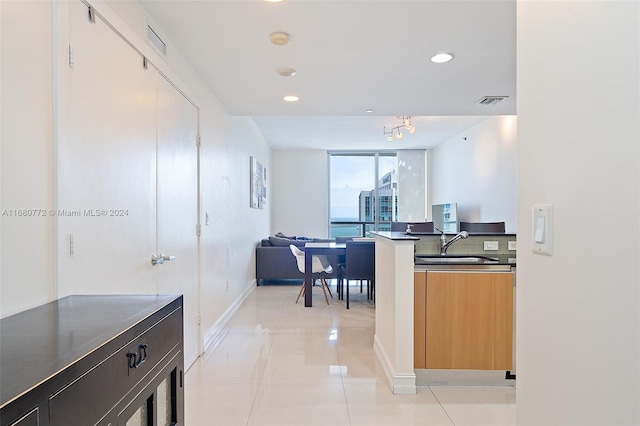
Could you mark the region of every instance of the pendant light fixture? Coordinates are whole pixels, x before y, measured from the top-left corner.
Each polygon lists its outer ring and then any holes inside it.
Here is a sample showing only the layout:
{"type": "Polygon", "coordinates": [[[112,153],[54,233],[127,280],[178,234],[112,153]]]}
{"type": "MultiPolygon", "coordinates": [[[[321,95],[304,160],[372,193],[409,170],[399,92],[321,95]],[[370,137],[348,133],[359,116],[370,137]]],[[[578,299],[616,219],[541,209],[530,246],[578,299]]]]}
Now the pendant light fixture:
{"type": "Polygon", "coordinates": [[[388,132],[386,129],[386,125],[383,129],[383,135],[390,135],[386,139],[391,142],[394,136],[397,140],[403,139],[404,135],[401,131],[402,128],[406,128],[409,134],[413,135],[417,129],[412,125],[410,116],[397,116],[397,118],[401,120],[403,124],[393,127],[392,126],[388,132]]]}

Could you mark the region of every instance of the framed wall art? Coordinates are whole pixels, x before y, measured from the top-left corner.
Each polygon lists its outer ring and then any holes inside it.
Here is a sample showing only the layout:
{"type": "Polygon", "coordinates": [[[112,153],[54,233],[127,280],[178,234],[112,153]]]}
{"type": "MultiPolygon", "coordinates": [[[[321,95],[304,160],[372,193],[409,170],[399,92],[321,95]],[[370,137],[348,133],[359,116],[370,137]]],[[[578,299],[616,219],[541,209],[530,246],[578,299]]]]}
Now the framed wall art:
{"type": "Polygon", "coordinates": [[[266,168],[254,157],[250,157],[250,170],[251,184],[250,205],[252,208],[263,209],[266,203],[266,168]]]}

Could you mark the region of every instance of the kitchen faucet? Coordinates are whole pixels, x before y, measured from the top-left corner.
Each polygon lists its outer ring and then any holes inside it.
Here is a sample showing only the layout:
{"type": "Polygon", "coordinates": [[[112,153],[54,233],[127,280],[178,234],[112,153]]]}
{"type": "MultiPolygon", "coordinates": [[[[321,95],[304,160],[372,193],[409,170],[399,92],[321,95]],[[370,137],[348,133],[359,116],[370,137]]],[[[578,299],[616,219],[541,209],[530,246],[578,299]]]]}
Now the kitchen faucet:
{"type": "Polygon", "coordinates": [[[441,231],[441,253],[439,253],[443,256],[446,255],[446,252],[449,247],[454,243],[461,239],[464,239],[468,237],[468,232],[466,231],[462,231],[455,235],[451,240],[447,242],[446,239],[444,232],[437,228],[436,228],[440,233],[441,231]]]}

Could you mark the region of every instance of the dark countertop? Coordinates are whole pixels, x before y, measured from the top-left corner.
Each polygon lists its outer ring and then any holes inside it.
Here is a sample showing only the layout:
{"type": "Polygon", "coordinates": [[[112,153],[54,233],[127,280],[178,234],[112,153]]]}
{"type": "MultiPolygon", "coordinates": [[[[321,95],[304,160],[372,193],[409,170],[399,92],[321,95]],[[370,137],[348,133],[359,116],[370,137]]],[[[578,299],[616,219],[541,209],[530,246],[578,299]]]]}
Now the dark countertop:
{"type": "MultiPolygon", "coordinates": [[[[438,232],[413,232],[410,234],[406,234],[405,232],[401,232],[393,231],[395,232],[385,231],[376,231],[370,233],[373,235],[377,235],[393,240],[418,240],[422,236],[433,236],[440,237],[442,233],[438,232]]],[[[501,237],[512,237],[516,238],[517,234],[511,233],[469,233],[469,236],[472,237],[478,236],[480,237],[484,236],[501,237]]],[[[445,235],[451,236],[455,236],[457,233],[445,233],[445,235]]]]}
{"type": "MultiPolygon", "coordinates": [[[[407,234],[404,232],[386,232],[395,236],[418,236],[416,237],[425,236],[435,236],[440,237],[442,234],[439,232],[412,232],[411,234],[407,234]]],[[[518,234],[510,233],[493,233],[473,232],[469,232],[468,235],[471,236],[482,236],[505,237],[516,237],[518,234]]],[[[458,233],[448,233],[448,232],[444,234],[450,236],[454,236],[458,233]]]]}
{"type": "Polygon", "coordinates": [[[88,296],[67,296],[56,301],[13,315],[0,320],[0,408],[67,367],[88,353],[92,352],[177,299],[182,296],[176,295],[110,295],[88,296]]]}

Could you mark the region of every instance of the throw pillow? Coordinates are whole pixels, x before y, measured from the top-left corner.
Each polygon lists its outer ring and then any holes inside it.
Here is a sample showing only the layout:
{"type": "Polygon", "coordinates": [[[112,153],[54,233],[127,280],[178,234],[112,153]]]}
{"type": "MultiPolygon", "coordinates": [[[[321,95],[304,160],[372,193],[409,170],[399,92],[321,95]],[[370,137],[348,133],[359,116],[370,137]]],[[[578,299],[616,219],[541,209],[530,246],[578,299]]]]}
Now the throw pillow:
{"type": "Polygon", "coordinates": [[[283,232],[279,232],[275,234],[276,237],[283,238],[291,239],[295,240],[297,238],[294,236],[287,236],[282,233],[283,232]]]}
{"type": "Polygon", "coordinates": [[[269,239],[272,245],[272,246],[283,247],[289,247],[289,245],[293,244],[297,246],[298,247],[304,247],[305,241],[301,241],[293,240],[285,238],[274,237],[270,236],[269,239]]]}

